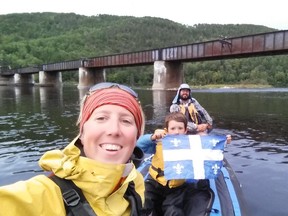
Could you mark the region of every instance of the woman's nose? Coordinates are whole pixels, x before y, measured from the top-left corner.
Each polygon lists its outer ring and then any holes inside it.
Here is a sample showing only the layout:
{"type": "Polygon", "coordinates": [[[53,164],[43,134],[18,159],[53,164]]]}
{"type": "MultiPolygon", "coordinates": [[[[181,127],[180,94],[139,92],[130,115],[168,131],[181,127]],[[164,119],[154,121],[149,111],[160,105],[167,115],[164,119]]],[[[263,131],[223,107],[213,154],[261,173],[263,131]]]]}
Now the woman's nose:
{"type": "Polygon", "coordinates": [[[112,135],[118,135],[120,131],[120,126],[119,121],[116,121],[114,120],[109,123],[108,124],[107,129],[106,127],[107,134],[112,135]]]}

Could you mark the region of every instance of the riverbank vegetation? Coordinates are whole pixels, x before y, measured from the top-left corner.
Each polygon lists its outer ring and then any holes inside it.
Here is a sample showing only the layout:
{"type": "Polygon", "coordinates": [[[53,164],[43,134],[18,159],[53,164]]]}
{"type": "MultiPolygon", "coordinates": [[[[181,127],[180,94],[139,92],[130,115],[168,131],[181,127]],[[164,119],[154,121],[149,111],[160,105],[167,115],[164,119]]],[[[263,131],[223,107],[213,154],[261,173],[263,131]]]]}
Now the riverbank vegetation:
{"type": "MultiPolygon", "coordinates": [[[[0,42],[0,65],[2,69],[9,68],[18,68],[55,62],[121,53],[172,46],[176,45],[200,42],[244,35],[268,32],[277,30],[263,26],[253,25],[233,25],[199,24],[192,26],[183,25],[166,19],[147,17],[114,16],[110,15],[84,16],[71,13],[24,13],[17,14],[0,15],[0,27],[1,31],[0,42]]],[[[185,82],[195,86],[214,85],[260,85],[278,87],[288,87],[288,60],[286,55],[278,56],[255,57],[247,58],[187,63],[183,64],[185,82]]],[[[107,80],[124,83],[134,86],[151,86],[153,82],[153,66],[140,66],[142,67],[119,68],[107,69],[107,80]]],[[[62,77],[64,82],[78,82],[78,72],[74,72],[63,72],[62,77]]]]}

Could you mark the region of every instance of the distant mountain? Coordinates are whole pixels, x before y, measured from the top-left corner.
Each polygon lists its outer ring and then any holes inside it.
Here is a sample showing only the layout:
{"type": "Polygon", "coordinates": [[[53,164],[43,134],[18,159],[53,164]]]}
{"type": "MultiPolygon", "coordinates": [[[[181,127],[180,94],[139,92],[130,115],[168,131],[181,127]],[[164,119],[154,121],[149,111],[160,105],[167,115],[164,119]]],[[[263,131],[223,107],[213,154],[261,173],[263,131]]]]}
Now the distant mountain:
{"type": "Polygon", "coordinates": [[[115,16],[109,15],[87,16],[77,15],[73,13],[25,13],[19,14],[0,15],[0,27],[1,31],[0,44],[1,51],[0,58],[4,62],[16,67],[57,61],[77,59],[83,57],[99,56],[109,54],[156,48],[195,42],[201,42],[213,39],[265,32],[275,30],[264,26],[246,25],[216,25],[200,24],[192,26],[187,26],[165,19],[148,17],[140,18],[125,16],[115,16]]]}

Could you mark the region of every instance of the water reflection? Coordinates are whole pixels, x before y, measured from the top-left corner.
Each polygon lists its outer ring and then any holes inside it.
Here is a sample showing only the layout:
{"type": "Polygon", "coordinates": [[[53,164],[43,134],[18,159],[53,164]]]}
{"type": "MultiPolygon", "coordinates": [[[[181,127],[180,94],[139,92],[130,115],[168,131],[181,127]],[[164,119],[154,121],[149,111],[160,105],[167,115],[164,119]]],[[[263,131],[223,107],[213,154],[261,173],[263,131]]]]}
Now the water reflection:
{"type": "Polygon", "coordinates": [[[163,119],[167,112],[167,104],[170,99],[167,99],[167,91],[156,90],[152,92],[153,98],[152,109],[153,107],[153,112],[150,113],[152,114],[151,116],[147,116],[147,120],[149,118],[151,118],[151,121],[148,120],[147,123],[155,127],[156,126],[163,127],[163,119]]]}
{"type": "Polygon", "coordinates": [[[89,90],[89,88],[82,88],[78,90],[79,92],[79,101],[83,101],[82,100],[86,94],[89,90]]]}
{"type": "Polygon", "coordinates": [[[63,106],[63,87],[61,86],[54,87],[46,86],[44,87],[39,87],[40,100],[41,106],[41,110],[49,110],[49,109],[51,106],[51,102],[54,103],[60,110],[63,106]]]}
{"type": "MultiPolygon", "coordinates": [[[[16,103],[18,104],[20,103],[21,105],[21,100],[27,96],[32,97],[34,102],[35,96],[35,88],[33,86],[29,85],[27,86],[15,86],[13,89],[14,89],[15,99],[16,103]]],[[[10,88],[11,89],[12,91],[12,88],[10,88]]],[[[35,103],[33,103],[31,103],[33,104],[35,103]]]]}
{"type": "Polygon", "coordinates": [[[42,170],[38,167],[37,162],[42,154],[49,149],[61,148],[68,143],[68,139],[62,131],[60,114],[63,109],[62,89],[41,88],[28,86],[22,87],[17,86],[15,87],[0,87],[1,102],[0,107],[0,153],[1,175],[0,184],[4,184],[15,180],[28,178],[32,176],[37,172],[42,172],[42,170]]]}

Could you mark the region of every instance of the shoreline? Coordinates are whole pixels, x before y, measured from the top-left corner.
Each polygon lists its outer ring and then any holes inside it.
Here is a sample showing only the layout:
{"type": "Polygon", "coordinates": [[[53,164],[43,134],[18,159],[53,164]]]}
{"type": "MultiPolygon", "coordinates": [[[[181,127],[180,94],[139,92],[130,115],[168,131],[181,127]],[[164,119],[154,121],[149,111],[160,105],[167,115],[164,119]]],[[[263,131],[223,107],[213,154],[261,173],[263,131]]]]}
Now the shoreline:
{"type": "MultiPolygon", "coordinates": [[[[192,90],[211,90],[215,89],[222,90],[227,90],[231,89],[232,90],[243,89],[243,90],[247,89],[252,89],[257,90],[257,89],[261,90],[268,89],[276,89],[274,90],[281,89],[288,89],[288,87],[275,87],[270,85],[266,85],[248,84],[216,84],[206,85],[200,86],[202,85],[196,86],[198,85],[193,85],[189,84],[192,90]]],[[[132,87],[134,89],[148,90],[152,90],[152,88],[152,86],[133,86],[128,84],[128,86],[132,87]]],[[[67,83],[63,83],[63,85],[68,86],[77,86],[78,84],[79,83],[69,82],[67,83]]],[[[169,88],[171,89],[166,89],[164,90],[170,91],[174,91],[178,89],[179,88],[169,88]]],[[[153,90],[157,90],[158,89],[153,89],[153,90]]],[[[158,90],[162,90],[164,89],[160,89],[158,90]]]]}
{"type": "MultiPolygon", "coordinates": [[[[200,90],[219,89],[257,89],[270,89],[274,88],[276,89],[279,87],[274,87],[270,85],[265,85],[247,84],[215,84],[209,85],[197,86],[191,85],[189,84],[192,90],[200,90]]],[[[139,87],[133,86],[133,88],[137,89],[152,90],[152,87],[146,86],[139,87]]],[[[170,91],[174,91],[178,89],[179,88],[171,88],[169,89],[164,89],[166,90],[170,91]]],[[[163,89],[159,89],[159,90],[163,90],[163,89]]],[[[156,90],[158,89],[153,89],[156,90]]]]}

